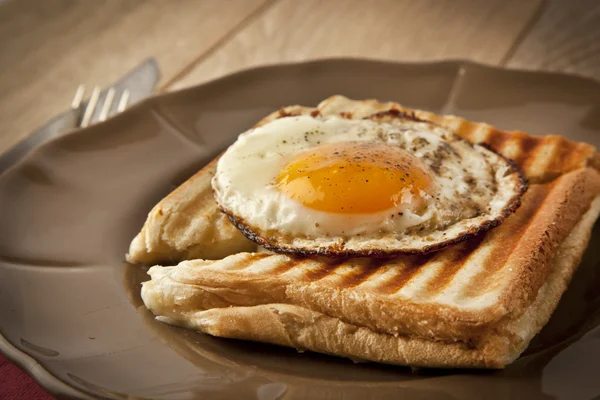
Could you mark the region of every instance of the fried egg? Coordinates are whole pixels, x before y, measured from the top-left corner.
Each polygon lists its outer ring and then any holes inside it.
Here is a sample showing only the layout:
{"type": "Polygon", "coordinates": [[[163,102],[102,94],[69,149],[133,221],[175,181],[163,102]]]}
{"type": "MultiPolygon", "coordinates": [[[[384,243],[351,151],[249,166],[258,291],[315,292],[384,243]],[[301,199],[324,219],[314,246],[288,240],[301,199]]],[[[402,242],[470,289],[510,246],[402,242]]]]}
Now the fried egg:
{"type": "Polygon", "coordinates": [[[215,199],[221,209],[248,238],[272,251],[307,255],[314,254],[334,256],[392,255],[402,253],[425,253],[465,239],[497,225],[518,206],[525,186],[522,176],[512,163],[487,148],[466,141],[448,130],[427,122],[405,118],[392,124],[367,120],[355,120],[338,117],[287,116],[243,133],[220,158],[212,183],[215,199]]]}

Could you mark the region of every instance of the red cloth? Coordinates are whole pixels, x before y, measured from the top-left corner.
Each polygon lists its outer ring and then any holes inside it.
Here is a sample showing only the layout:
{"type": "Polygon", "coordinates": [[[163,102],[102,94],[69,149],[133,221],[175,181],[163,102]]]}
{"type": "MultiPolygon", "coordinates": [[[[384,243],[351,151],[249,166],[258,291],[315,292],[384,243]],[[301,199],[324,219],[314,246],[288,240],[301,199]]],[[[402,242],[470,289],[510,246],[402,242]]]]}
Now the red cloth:
{"type": "Polygon", "coordinates": [[[0,399],[5,400],[54,400],[54,397],[47,393],[28,375],[18,367],[7,360],[4,356],[0,354],[0,399]]]}

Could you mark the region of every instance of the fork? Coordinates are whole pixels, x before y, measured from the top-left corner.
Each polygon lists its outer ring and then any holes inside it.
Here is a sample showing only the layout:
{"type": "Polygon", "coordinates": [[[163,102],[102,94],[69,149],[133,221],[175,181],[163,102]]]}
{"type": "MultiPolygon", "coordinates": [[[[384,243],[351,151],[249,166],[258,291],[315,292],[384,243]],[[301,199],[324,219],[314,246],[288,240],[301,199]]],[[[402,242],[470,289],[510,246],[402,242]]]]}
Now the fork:
{"type": "Polygon", "coordinates": [[[84,101],[85,91],[85,86],[80,85],[77,89],[71,105],[67,110],[55,116],[8,149],[0,153],[0,174],[2,174],[22,159],[34,149],[51,140],[62,136],[78,128],[84,128],[96,122],[103,121],[111,115],[124,111],[130,103],[135,103],[151,95],[160,77],[160,71],[156,60],[151,57],[142,62],[112,85],[107,90],[103,91],[98,87],[94,87],[88,102],[84,101]]]}
{"type": "MultiPolygon", "coordinates": [[[[108,116],[113,114],[111,111],[116,92],[114,86],[108,89],[104,98],[98,117],[93,121],[92,120],[98,106],[101,92],[100,86],[94,86],[82,116],[77,127],[84,128],[95,122],[101,122],[106,120],[108,116]]],[[[72,110],[79,110],[82,108],[84,95],[86,90],[85,85],[81,84],[77,89],[71,105],[72,110]]],[[[124,111],[127,106],[129,101],[130,93],[128,89],[124,89],[121,94],[117,105],[116,112],[117,113],[124,111]]]]}

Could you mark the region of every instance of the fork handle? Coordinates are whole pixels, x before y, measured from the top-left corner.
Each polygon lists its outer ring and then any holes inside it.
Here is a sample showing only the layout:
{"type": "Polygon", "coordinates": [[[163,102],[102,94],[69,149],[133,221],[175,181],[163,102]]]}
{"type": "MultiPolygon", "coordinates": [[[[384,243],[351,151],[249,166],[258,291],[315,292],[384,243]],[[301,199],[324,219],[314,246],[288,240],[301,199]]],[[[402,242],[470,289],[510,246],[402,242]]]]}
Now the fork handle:
{"type": "Polygon", "coordinates": [[[0,175],[17,162],[21,160],[28,153],[41,144],[51,139],[62,135],[76,128],[80,114],[80,110],[75,110],[71,109],[60,114],[46,123],[29,136],[19,142],[0,156],[0,175]]]}

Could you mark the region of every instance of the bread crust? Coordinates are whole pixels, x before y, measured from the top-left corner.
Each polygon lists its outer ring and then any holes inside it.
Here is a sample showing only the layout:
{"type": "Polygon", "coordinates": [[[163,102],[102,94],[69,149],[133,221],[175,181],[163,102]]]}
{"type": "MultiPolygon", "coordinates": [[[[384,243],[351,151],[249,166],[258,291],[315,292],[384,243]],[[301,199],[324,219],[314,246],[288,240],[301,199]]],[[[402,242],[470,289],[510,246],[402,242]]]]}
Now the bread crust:
{"type": "MultiPolygon", "coordinates": [[[[531,340],[547,322],[566,288],[587,246],[594,222],[600,212],[600,197],[598,197],[562,243],[550,265],[551,273],[531,304],[521,316],[511,316],[501,322],[476,343],[460,341],[454,342],[404,335],[390,335],[352,324],[302,306],[278,303],[249,306],[220,307],[203,309],[184,301],[181,307],[173,307],[167,302],[176,300],[167,297],[154,280],[143,285],[142,296],[144,302],[158,317],[161,321],[194,329],[216,336],[265,342],[351,358],[385,363],[426,367],[461,368],[501,368],[513,361],[523,352],[531,340]]],[[[183,285],[195,293],[203,293],[203,289],[193,285],[183,285]]],[[[181,296],[177,301],[182,303],[181,296]]]]}
{"type": "Polygon", "coordinates": [[[190,259],[219,259],[238,252],[253,251],[256,246],[239,232],[219,210],[212,196],[211,180],[214,175],[218,161],[217,157],[159,202],[150,212],[141,230],[132,241],[126,258],[129,263],[152,264],[163,262],[174,262],[190,259]]]}

